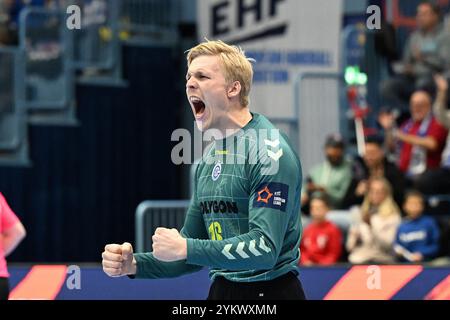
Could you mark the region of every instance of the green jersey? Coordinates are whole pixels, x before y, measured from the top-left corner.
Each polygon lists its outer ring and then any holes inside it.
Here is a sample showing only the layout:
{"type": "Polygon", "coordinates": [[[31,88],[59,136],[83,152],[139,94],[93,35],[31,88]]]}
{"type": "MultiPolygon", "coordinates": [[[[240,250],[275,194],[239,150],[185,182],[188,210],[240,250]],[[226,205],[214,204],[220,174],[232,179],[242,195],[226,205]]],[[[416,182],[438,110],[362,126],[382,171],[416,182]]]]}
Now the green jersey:
{"type": "Polygon", "coordinates": [[[276,278],[291,271],[297,273],[297,265],[300,254],[299,247],[302,230],[300,215],[300,195],[302,184],[301,164],[298,157],[285,136],[278,131],[264,116],[254,113],[253,118],[247,125],[236,133],[222,140],[217,140],[208,147],[196,170],[195,177],[194,191],[181,234],[187,239],[187,260],[168,263],[161,262],[154,258],[151,253],[136,254],[137,278],[151,278],[172,277],[198,270],[204,266],[209,267],[211,280],[220,275],[231,281],[242,282],[264,281],[276,278]]]}

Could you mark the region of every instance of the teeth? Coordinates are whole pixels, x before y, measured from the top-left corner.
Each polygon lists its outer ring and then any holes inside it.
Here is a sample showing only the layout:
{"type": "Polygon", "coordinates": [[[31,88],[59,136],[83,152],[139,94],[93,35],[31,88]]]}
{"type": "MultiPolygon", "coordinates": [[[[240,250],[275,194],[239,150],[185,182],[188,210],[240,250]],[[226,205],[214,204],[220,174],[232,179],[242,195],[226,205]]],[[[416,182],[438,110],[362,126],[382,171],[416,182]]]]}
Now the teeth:
{"type": "Polygon", "coordinates": [[[197,103],[202,102],[200,101],[202,100],[197,97],[191,97],[190,100],[192,103],[197,103]]]}

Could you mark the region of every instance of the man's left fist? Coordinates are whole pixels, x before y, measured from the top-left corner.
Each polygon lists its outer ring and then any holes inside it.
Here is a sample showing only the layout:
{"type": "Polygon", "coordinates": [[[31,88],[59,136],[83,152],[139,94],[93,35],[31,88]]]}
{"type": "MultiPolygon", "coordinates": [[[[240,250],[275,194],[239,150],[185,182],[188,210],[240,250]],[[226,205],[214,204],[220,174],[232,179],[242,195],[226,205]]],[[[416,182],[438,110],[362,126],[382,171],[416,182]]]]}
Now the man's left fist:
{"type": "Polygon", "coordinates": [[[187,243],[186,239],[181,236],[179,232],[175,229],[157,228],[154,235],[152,236],[153,244],[153,253],[154,257],[161,261],[168,262],[177,261],[186,259],[187,255],[187,243]]]}

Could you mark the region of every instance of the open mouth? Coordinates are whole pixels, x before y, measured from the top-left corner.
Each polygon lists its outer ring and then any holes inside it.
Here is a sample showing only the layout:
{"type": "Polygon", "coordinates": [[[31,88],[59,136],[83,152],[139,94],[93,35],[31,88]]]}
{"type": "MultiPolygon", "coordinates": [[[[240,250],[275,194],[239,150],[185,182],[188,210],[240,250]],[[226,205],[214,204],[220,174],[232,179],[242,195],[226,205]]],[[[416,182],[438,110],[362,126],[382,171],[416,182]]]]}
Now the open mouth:
{"type": "Polygon", "coordinates": [[[194,96],[190,96],[190,101],[194,109],[195,115],[196,118],[200,118],[204,115],[206,106],[205,107],[205,103],[199,98],[194,96]]]}

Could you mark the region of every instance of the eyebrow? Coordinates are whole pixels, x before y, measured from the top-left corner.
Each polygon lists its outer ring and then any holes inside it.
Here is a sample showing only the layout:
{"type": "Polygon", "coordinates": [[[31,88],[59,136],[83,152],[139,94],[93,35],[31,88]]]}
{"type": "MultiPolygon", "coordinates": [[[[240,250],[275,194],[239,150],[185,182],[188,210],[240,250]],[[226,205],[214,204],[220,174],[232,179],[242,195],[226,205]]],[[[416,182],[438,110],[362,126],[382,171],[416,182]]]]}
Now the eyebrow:
{"type": "Polygon", "coordinates": [[[196,75],[200,74],[204,74],[209,73],[205,70],[203,69],[199,69],[193,72],[189,72],[189,70],[186,75],[186,79],[193,74],[197,74],[196,75]]]}

